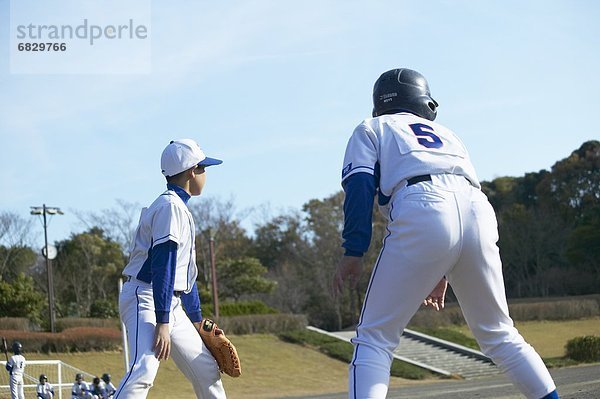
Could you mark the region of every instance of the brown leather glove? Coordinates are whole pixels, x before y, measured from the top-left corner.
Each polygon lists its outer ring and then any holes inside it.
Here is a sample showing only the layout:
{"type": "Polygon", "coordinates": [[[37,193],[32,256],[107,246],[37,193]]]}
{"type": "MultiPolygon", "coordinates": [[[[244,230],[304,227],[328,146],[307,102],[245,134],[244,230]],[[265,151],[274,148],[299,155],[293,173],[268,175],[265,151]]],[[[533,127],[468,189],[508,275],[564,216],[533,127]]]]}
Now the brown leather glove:
{"type": "Polygon", "coordinates": [[[239,377],[241,374],[241,364],[235,347],[225,335],[222,330],[218,328],[215,322],[209,319],[203,319],[200,326],[199,333],[205,345],[211,353],[217,362],[220,371],[232,377],[239,377]]]}

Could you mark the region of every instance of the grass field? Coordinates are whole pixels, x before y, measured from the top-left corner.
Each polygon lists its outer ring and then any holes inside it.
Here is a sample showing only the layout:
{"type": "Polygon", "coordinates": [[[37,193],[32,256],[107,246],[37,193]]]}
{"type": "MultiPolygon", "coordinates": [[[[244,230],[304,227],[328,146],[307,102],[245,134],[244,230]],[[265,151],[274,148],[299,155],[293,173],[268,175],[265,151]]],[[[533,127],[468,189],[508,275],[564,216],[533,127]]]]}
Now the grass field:
{"type": "MultiPolygon", "coordinates": [[[[514,324],[526,341],[532,345],[543,358],[561,357],[565,355],[565,345],[567,341],[578,336],[593,335],[600,336],[600,317],[587,319],[564,321],[521,321],[514,324]]],[[[461,327],[451,327],[472,338],[471,332],[466,325],[461,327]]]]}
{"type": "MultiPolygon", "coordinates": [[[[229,399],[243,398],[252,399],[281,397],[282,395],[297,396],[342,392],[347,389],[347,364],[328,357],[314,350],[283,342],[276,337],[268,335],[232,336],[242,360],[242,376],[235,379],[224,375],[223,382],[229,399]]],[[[27,354],[28,359],[58,359],[90,373],[100,375],[105,372],[109,372],[117,384],[124,372],[123,354],[115,352],[92,352],[90,353],[58,354],[27,354]]],[[[153,399],[195,397],[191,385],[179,371],[172,360],[161,365],[154,387],[150,391],[148,398],[153,399]]],[[[391,384],[397,386],[417,383],[416,382],[393,377],[391,384]]]]}
{"type": "MultiPolygon", "coordinates": [[[[347,391],[347,364],[330,358],[315,350],[284,342],[271,335],[245,335],[232,337],[242,360],[242,376],[236,379],[224,375],[223,380],[229,398],[264,399],[286,396],[298,396],[323,394],[347,391]]],[[[553,322],[519,322],[517,326],[522,334],[538,351],[544,357],[558,357],[564,355],[564,346],[568,340],[577,336],[600,334],[600,318],[582,320],[553,322]]],[[[90,353],[58,354],[45,355],[41,354],[27,354],[27,359],[59,359],[92,374],[100,375],[105,372],[109,372],[117,384],[124,372],[123,356],[119,352],[92,352],[90,353]]],[[[194,397],[191,386],[176,367],[172,359],[161,365],[155,384],[148,397],[152,399],[194,397]]],[[[420,383],[393,377],[390,385],[397,386],[420,383]]],[[[468,328],[456,328],[470,337],[468,328]]]]}

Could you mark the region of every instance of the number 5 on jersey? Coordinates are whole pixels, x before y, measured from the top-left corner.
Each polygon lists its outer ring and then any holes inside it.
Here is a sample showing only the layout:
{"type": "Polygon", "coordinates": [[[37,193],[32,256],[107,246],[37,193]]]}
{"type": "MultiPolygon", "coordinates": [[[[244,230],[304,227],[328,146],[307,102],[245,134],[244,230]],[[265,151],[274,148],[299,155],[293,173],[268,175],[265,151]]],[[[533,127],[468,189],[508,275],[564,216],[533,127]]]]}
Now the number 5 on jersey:
{"type": "Polygon", "coordinates": [[[408,125],[417,137],[418,143],[425,147],[430,148],[439,148],[443,146],[441,139],[436,135],[432,127],[421,123],[417,123],[413,124],[408,125]]]}

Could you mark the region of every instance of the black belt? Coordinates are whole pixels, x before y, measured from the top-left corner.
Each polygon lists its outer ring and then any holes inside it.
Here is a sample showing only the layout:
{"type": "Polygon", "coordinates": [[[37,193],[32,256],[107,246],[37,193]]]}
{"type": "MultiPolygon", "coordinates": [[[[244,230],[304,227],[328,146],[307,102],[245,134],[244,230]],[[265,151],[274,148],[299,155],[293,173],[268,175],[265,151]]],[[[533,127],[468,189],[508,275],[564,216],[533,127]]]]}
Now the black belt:
{"type": "Polygon", "coordinates": [[[407,186],[410,186],[416,184],[420,182],[427,181],[432,181],[431,175],[427,174],[428,175],[421,175],[417,176],[407,179],[407,186]]]}
{"type": "MultiPolygon", "coordinates": [[[[185,291],[173,291],[173,295],[176,297],[180,297],[184,292],[185,291]]],[[[124,276],[125,278],[125,282],[129,282],[138,279],[135,279],[131,276],[124,276]]],[[[140,280],[138,281],[142,281],[142,282],[144,281],[140,280]]],[[[147,284],[149,284],[148,282],[147,284]]]]}

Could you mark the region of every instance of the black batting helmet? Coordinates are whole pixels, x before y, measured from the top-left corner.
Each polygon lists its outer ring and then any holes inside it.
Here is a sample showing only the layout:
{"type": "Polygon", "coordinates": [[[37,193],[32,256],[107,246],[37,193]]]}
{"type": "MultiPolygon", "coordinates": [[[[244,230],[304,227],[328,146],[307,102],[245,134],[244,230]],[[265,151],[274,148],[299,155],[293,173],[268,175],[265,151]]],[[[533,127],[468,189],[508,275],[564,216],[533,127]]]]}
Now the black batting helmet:
{"type": "Polygon", "coordinates": [[[373,90],[373,118],[381,115],[400,112],[407,111],[429,120],[433,121],[436,117],[438,104],[431,96],[428,84],[424,76],[418,72],[407,68],[392,69],[382,74],[375,83],[373,90]]]}
{"type": "Polygon", "coordinates": [[[23,348],[21,343],[17,341],[14,341],[12,345],[12,350],[15,355],[21,354],[23,348]]]}
{"type": "Polygon", "coordinates": [[[40,383],[44,383],[43,382],[48,380],[47,376],[45,374],[41,374],[39,377],[39,378],[40,383]]]}
{"type": "Polygon", "coordinates": [[[105,383],[109,383],[111,381],[111,377],[110,374],[106,373],[104,373],[101,378],[102,378],[102,379],[105,383]]]}

